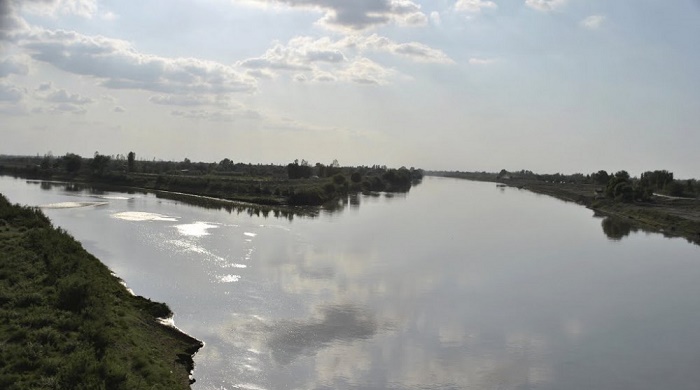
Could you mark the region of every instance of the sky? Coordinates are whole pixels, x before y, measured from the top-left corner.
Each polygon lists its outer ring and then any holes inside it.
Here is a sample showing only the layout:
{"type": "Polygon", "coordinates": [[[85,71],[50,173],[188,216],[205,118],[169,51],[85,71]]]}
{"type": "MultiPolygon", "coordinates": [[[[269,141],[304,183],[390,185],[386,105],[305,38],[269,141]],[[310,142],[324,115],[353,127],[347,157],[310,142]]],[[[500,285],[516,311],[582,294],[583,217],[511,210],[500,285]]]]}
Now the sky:
{"type": "Polygon", "coordinates": [[[647,170],[668,169],[678,178],[700,178],[700,0],[146,0],[0,0],[0,154],[61,155],[70,152],[89,157],[96,152],[112,155],[136,152],[137,158],[217,162],[225,158],[238,162],[285,164],[296,159],[328,164],[337,158],[341,165],[377,165],[416,167],[432,170],[491,171],[527,169],[544,174],[626,170],[635,176],[647,170]]]}

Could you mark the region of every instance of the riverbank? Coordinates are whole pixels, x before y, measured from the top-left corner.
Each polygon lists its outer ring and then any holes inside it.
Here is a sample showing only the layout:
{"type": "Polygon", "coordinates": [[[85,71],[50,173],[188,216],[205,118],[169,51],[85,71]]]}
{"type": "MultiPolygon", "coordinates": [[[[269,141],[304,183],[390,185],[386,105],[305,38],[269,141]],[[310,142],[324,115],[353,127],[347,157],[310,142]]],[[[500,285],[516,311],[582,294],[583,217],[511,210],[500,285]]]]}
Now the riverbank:
{"type": "Polygon", "coordinates": [[[166,304],[154,302],[142,297],[132,295],[117,277],[103,264],[62,229],[53,227],[49,219],[38,209],[10,204],[5,197],[0,195],[0,341],[0,389],[90,389],[94,388],[117,389],[188,389],[191,382],[190,375],[193,365],[192,356],[203,346],[201,342],[173,327],[161,324],[158,319],[171,317],[172,313],[166,304]]]}
{"type": "Polygon", "coordinates": [[[116,186],[193,195],[275,207],[321,206],[338,202],[352,193],[367,192],[406,192],[423,177],[422,170],[411,168],[389,169],[383,166],[363,167],[315,166],[292,164],[288,166],[240,164],[233,165],[227,160],[218,163],[189,163],[140,161],[128,170],[124,161],[97,154],[93,159],[84,159],[79,156],[70,154],[60,158],[41,158],[37,156],[0,156],[0,174],[37,180],[78,182],[111,186],[116,186]],[[300,176],[298,170],[304,170],[300,176]]]}
{"type": "Polygon", "coordinates": [[[625,203],[606,198],[602,194],[600,185],[592,184],[557,182],[550,182],[531,179],[517,178],[504,179],[490,174],[461,172],[457,174],[439,173],[428,173],[432,176],[452,177],[470,180],[498,183],[510,187],[526,190],[582,205],[594,211],[598,214],[623,218],[633,227],[648,231],[657,232],[669,237],[682,237],[692,243],[700,245],[700,199],[683,199],[658,196],[654,196],[649,202],[637,202],[625,203]]]}

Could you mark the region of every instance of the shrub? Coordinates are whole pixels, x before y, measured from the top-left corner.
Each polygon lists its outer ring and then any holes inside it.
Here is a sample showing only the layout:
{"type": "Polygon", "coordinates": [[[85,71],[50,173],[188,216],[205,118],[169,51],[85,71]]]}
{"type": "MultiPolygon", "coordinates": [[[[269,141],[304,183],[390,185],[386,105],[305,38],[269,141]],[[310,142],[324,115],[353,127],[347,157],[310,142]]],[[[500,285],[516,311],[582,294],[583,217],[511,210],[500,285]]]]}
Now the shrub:
{"type": "Polygon", "coordinates": [[[73,312],[80,312],[86,305],[90,296],[90,287],[87,281],[74,275],[61,280],[58,285],[58,304],[59,308],[73,312]]]}

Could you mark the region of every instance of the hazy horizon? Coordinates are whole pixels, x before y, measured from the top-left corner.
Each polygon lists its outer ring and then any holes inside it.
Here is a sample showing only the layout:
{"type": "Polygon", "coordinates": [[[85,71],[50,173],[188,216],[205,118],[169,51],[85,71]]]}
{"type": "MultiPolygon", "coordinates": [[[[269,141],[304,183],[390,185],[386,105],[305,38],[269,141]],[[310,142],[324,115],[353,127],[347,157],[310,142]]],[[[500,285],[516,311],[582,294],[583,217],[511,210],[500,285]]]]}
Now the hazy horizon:
{"type": "Polygon", "coordinates": [[[416,1],[412,0],[259,0],[151,1],[137,6],[129,2],[90,0],[0,0],[0,120],[3,124],[0,154],[21,155],[78,153],[83,156],[135,152],[138,158],[216,162],[225,158],[238,162],[285,164],[296,159],[327,163],[336,159],[343,165],[415,166],[428,170],[490,171],[527,169],[541,174],[626,170],[635,176],[646,170],[668,169],[678,178],[700,178],[697,149],[700,144],[700,51],[700,1],[663,2],[651,0],[513,0],[509,1],[461,0],[416,1]]]}

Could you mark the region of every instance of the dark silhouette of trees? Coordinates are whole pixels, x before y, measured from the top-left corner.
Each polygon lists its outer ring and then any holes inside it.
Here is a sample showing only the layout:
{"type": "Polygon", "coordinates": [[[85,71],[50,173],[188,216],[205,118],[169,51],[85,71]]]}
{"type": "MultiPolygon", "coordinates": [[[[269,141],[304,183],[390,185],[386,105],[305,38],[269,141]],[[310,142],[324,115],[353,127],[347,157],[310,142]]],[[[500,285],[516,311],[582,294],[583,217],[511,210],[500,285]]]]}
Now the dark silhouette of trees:
{"type": "Polygon", "coordinates": [[[224,159],[220,161],[217,168],[218,170],[228,172],[233,171],[235,166],[233,161],[227,158],[224,158],[224,159]]]}
{"type": "Polygon", "coordinates": [[[597,184],[602,185],[607,185],[610,179],[610,175],[604,170],[601,170],[597,172],[590,175],[592,181],[597,184]]]}
{"type": "Polygon", "coordinates": [[[92,174],[99,176],[104,175],[105,171],[109,165],[111,160],[111,157],[107,155],[102,155],[98,153],[100,152],[95,152],[93,159],[91,160],[89,164],[92,174]]]}
{"type": "Polygon", "coordinates": [[[624,170],[622,170],[615,173],[615,177],[620,179],[628,181],[630,180],[630,176],[628,172],[624,170]]]}
{"type": "Polygon", "coordinates": [[[128,166],[127,164],[128,170],[128,172],[134,172],[135,170],[135,153],[132,151],[131,150],[128,154],[127,160],[128,166]]]}
{"type": "Polygon", "coordinates": [[[640,179],[640,185],[650,188],[655,191],[664,189],[671,184],[674,180],[673,173],[665,170],[658,170],[654,171],[648,171],[641,174],[640,179]]]}
{"type": "Polygon", "coordinates": [[[68,173],[75,173],[79,171],[82,165],[82,157],[76,154],[71,153],[67,153],[63,158],[63,162],[64,168],[68,173]]]}
{"type": "Polygon", "coordinates": [[[299,164],[298,160],[293,161],[295,162],[287,165],[287,171],[289,179],[296,179],[309,178],[313,175],[313,170],[311,166],[304,160],[302,160],[302,165],[299,164]]]}

